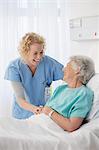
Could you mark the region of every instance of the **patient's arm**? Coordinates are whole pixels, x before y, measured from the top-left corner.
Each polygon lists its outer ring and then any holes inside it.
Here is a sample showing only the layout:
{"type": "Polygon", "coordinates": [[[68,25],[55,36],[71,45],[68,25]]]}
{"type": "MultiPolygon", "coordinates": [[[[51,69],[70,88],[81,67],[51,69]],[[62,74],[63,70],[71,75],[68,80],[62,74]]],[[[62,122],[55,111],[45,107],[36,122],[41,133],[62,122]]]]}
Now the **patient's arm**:
{"type": "Polygon", "coordinates": [[[12,81],[11,80],[11,84],[14,91],[14,93],[16,97],[16,101],[20,107],[24,108],[24,109],[32,112],[36,114],[39,114],[41,112],[42,108],[35,106],[27,102],[25,99],[24,89],[21,83],[20,82],[12,81]]]}
{"type": "MultiPolygon", "coordinates": [[[[69,119],[64,117],[55,111],[53,112],[51,117],[53,121],[54,121],[62,128],[67,131],[71,132],[79,128],[83,121],[83,118],[69,118],[69,119]]],[[[46,106],[44,107],[42,112],[46,114],[47,116],[52,110],[52,109],[46,106]]]]}

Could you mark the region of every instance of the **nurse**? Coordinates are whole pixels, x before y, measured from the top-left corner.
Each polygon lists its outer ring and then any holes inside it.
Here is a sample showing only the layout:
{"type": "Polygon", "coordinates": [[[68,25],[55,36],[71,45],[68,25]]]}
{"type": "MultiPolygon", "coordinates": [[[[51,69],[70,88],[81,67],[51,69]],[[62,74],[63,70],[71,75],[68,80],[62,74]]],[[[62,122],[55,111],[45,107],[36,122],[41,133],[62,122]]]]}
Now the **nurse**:
{"type": "Polygon", "coordinates": [[[8,67],[5,73],[5,79],[11,81],[11,84],[13,88],[14,94],[13,98],[14,100],[12,112],[12,116],[18,119],[24,119],[29,117],[34,114],[38,114],[42,111],[42,107],[39,106],[44,106],[47,100],[46,94],[49,94],[49,89],[52,82],[53,81],[58,80],[63,78],[63,70],[62,72],[63,65],[54,59],[48,56],[44,55],[45,41],[43,37],[35,33],[31,32],[26,34],[25,35],[21,40],[19,44],[18,50],[20,55],[20,58],[18,58],[11,62],[8,67]]]}

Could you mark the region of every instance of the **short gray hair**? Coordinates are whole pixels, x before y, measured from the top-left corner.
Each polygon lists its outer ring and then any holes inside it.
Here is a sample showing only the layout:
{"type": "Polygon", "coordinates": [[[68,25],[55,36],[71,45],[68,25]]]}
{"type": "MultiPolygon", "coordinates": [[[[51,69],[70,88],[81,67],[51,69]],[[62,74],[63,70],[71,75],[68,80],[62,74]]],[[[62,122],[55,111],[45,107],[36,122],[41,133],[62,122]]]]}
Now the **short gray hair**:
{"type": "MultiPolygon", "coordinates": [[[[76,68],[81,68],[80,69],[80,72],[78,78],[83,84],[87,84],[87,83],[95,73],[95,66],[93,61],[90,57],[79,55],[75,55],[77,56],[72,56],[71,55],[70,60],[74,62],[74,66],[76,65],[77,67],[76,68]]],[[[75,69],[75,68],[75,67],[72,68],[75,69]]]]}

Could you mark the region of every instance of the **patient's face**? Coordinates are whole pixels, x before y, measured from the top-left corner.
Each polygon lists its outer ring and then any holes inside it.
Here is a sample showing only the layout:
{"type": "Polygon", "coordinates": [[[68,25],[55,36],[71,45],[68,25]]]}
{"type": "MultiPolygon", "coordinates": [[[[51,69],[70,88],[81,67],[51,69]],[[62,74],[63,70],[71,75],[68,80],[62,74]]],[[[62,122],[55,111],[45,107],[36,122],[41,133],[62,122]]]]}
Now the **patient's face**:
{"type": "Polygon", "coordinates": [[[64,69],[64,75],[63,80],[67,82],[68,84],[68,81],[73,80],[74,76],[76,75],[75,71],[72,66],[72,61],[68,62],[64,69]]]}

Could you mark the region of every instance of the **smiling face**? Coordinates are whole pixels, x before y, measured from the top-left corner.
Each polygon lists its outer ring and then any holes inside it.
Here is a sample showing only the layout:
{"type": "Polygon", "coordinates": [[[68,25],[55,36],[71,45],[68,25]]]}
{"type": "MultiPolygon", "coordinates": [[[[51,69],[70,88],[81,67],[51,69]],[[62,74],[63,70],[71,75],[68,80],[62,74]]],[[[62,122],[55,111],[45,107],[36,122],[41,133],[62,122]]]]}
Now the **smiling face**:
{"type": "Polygon", "coordinates": [[[68,83],[69,82],[73,81],[73,78],[74,80],[77,75],[76,71],[73,69],[73,64],[72,63],[74,62],[70,61],[71,62],[67,63],[66,67],[64,69],[64,75],[63,80],[68,83]]]}
{"type": "Polygon", "coordinates": [[[43,44],[34,43],[34,45],[33,43],[30,47],[30,51],[29,49],[27,56],[27,60],[29,64],[35,66],[36,67],[38,65],[44,54],[44,48],[43,44]]]}

